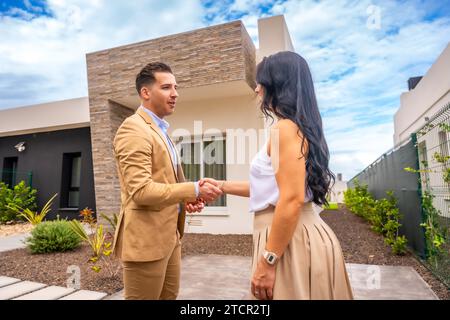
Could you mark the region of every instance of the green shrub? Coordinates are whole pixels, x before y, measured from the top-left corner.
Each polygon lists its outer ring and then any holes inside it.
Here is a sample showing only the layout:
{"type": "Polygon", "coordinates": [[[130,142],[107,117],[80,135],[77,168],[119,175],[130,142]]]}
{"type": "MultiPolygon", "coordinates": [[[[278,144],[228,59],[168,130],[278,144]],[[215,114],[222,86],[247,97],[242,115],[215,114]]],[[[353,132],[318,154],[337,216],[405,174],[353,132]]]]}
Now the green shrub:
{"type": "Polygon", "coordinates": [[[401,255],[405,254],[407,249],[407,241],[406,237],[402,235],[403,236],[398,236],[394,239],[396,240],[391,241],[390,245],[394,254],[401,255]]]}
{"type": "Polygon", "coordinates": [[[8,186],[2,182],[0,182],[0,223],[3,223],[14,220],[23,219],[17,215],[17,211],[11,208],[20,207],[26,209],[35,210],[37,206],[36,203],[36,190],[26,186],[23,180],[12,189],[8,188],[8,186]]]}
{"type": "Polygon", "coordinates": [[[387,198],[375,200],[368,191],[368,185],[361,186],[357,180],[354,189],[349,189],[344,192],[344,200],[346,205],[351,212],[366,219],[371,225],[372,230],[382,235],[386,244],[391,246],[393,253],[400,255],[406,252],[407,239],[403,236],[399,236],[400,221],[400,214],[397,205],[397,201],[392,191],[387,192],[387,198]]]}
{"type": "Polygon", "coordinates": [[[357,215],[369,221],[371,216],[372,218],[375,208],[376,202],[368,191],[368,186],[366,185],[361,186],[358,181],[355,181],[355,189],[349,189],[344,192],[344,201],[346,205],[349,209],[351,211],[357,215]]]}
{"type": "Polygon", "coordinates": [[[65,220],[57,220],[53,221],[45,221],[35,226],[31,233],[31,236],[26,242],[30,250],[34,253],[62,252],[75,249],[80,245],[82,240],[80,238],[72,229],[69,222],[65,220]]]}

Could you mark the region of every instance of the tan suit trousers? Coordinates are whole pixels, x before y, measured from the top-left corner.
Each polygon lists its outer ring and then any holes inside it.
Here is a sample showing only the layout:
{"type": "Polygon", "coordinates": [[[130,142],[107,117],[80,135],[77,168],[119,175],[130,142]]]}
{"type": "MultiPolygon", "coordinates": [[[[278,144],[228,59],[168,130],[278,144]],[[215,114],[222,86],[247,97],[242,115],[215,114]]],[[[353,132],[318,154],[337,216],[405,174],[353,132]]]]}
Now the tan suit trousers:
{"type": "MultiPolygon", "coordinates": [[[[160,260],[144,262],[122,262],[123,268],[123,278],[125,291],[124,295],[126,300],[175,300],[178,295],[180,283],[181,251],[181,244],[179,239],[175,242],[175,246],[169,255],[160,260]]],[[[176,236],[178,237],[178,231],[176,236]]]]}

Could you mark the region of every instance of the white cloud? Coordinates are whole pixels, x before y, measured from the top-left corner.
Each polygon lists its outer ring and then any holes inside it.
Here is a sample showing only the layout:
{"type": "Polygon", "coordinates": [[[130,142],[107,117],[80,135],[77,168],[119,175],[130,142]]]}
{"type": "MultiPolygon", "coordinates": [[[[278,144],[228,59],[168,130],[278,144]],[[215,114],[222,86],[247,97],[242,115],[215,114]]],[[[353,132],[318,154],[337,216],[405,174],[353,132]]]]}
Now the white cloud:
{"type": "Polygon", "coordinates": [[[343,179],[350,179],[374,161],[385,152],[389,150],[392,146],[392,141],[393,123],[387,123],[378,125],[356,126],[349,130],[342,130],[326,136],[331,155],[330,160],[330,167],[334,173],[343,173],[343,179]]]}
{"type": "Polygon", "coordinates": [[[0,78],[0,108],[5,108],[88,95],[87,88],[85,54],[90,52],[194,29],[202,26],[203,8],[199,1],[167,1],[163,2],[154,0],[138,1],[117,1],[111,2],[103,0],[92,1],[88,0],[48,0],[48,5],[53,17],[42,15],[29,21],[23,18],[6,16],[0,17],[0,78]]]}
{"type": "Polygon", "coordinates": [[[24,0],[24,4],[27,9],[31,11],[40,12],[38,13],[43,12],[43,9],[41,7],[32,5],[30,1],[31,0],[24,0]]]}

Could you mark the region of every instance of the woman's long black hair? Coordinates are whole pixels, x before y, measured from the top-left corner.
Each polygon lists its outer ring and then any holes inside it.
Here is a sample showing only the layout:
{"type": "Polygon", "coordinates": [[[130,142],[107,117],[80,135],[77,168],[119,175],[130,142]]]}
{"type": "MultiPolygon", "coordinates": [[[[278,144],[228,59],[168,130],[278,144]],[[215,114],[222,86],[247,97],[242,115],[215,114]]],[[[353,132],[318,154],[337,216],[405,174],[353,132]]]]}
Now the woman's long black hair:
{"type": "Polygon", "coordinates": [[[294,52],[283,51],[265,58],[257,65],[256,80],[263,88],[263,97],[261,105],[261,110],[266,117],[273,119],[273,115],[281,119],[289,119],[296,123],[303,135],[301,149],[303,153],[305,140],[309,143],[309,150],[307,155],[303,154],[306,158],[307,183],[313,195],[312,201],[318,205],[327,204],[326,196],[331,186],[335,181],[335,177],[329,168],[329,150],[324,135],[321,116],[318,109],[312,77],[306,60],[294,52]]]}

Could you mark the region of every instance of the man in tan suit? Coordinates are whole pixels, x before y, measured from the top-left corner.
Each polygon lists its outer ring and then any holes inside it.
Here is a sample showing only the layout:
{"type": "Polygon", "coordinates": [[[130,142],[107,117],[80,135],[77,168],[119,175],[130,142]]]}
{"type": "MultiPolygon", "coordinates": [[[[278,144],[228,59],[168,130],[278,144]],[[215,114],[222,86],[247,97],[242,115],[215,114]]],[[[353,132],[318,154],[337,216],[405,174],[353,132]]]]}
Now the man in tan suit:
{"type": "Polygon", "coordinates": [[[114,141],[114,148],[121,189],[121,209],[113,246],[114,253],[122,262],[125,299],[176,299],[179,290],[181,255],[181,240],[184,230],[186,204],[191,212],[202,210],[201,198],[205,201],[213,201],[223,193],[217,186],[210,183],[186,182],[175,147],[167,133],[168,123],[163,119],[173,113],[178,95],[176,80],[169,66],[158,62],[146,65],[136,77],[136,88],[142,102],[136,113],[125,120],[117,131],[114,141]]]}

